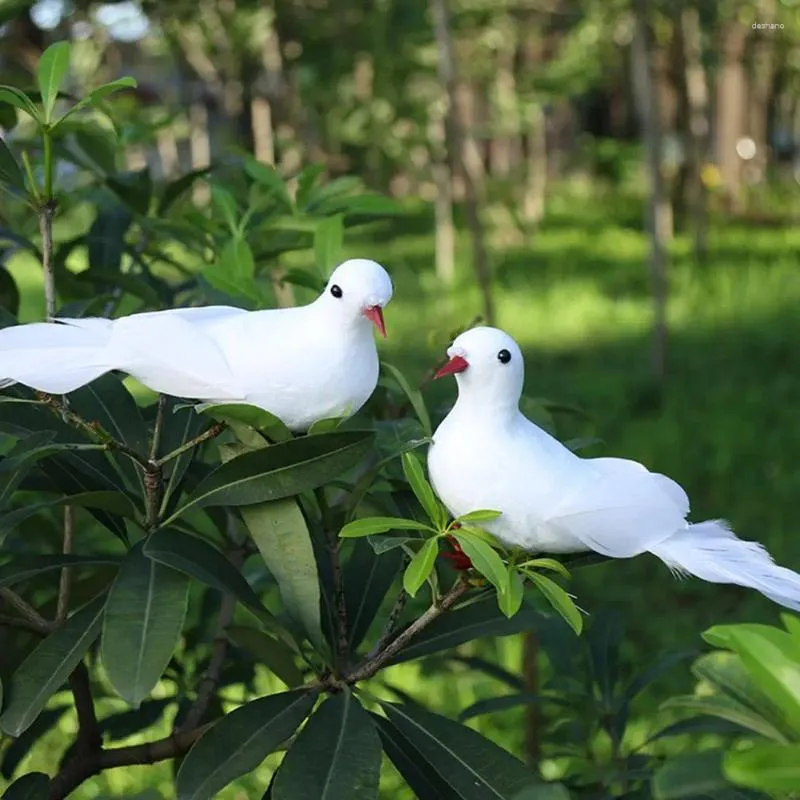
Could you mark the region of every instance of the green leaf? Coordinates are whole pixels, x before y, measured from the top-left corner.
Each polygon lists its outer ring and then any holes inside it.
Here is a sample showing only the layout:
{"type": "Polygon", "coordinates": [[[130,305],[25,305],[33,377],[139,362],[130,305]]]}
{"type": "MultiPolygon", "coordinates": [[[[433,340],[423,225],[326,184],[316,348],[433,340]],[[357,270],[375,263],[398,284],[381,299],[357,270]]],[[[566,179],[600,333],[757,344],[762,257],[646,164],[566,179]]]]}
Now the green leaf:
{"type": "Polygon", "coordinates": [[[143,552],[145,556],[159,563],[180,571],[223,593],[231,593],[272,630],[280,627],[275,619],[264,606],[250,585],[241,574],[223,554],[211,545],[199,538],[170,529],[162,529],[151,535],[144,545],[143,552]]]}
{"type": "Polygon", "coordinates": [[[383,362],[384,367],[391,375],[398,384],[408,399],[412,407],[422,426],[426,436],[432,436],[432,427],[430,418],[424,400],[420,391],[411,387],[405,377],[399,369],[390,363],[383,362]]]}
{"type": "Polygon", "coordinates": [[[508,588],[508,570],[500,557],[492,547],[480,538],[462,529],[453,531],[452,534],[459,544],[466,555],[472,562],[474,568],[496,587],[498,594],[505,594],[508,588]]]}
{"type": "Polygon", "coordinates": [[[290,688],[301,686],[304,680],[301,670],[297,667],[292,649],[279,640],[257,629],[245,626],[230,626],[227,633],[234,643],[248,652],[280,679],[290,688]]]}
{"type": "Polygon", "coordinates": [[[299,208],[305,209],[310,194],[313,190],[319,178],[325,170],[324,164],[310,164],[303,168],[297,179],[297,184],[296,201],[299,208]]]}
{"type": "Polygon", "coordinates": [[[401,457],[404,474],[414,493],[426,513],[435,525],[443,526],[446,518],[442,508],[435,496],[432,488],[426,478],[419,460],[415,453],[408,451],[403,453],[401,457]]]}
{"type": "Polygon", "coordinates": [[[527,567],[533,569],[546,569],[557,573],[566,579],[570,579],[571,575],[568,569],[560,562],[555,559],[549,558],[534,558],[517,565],[520,568],[527,567]]]}
{"type": "Polygon", "coordinates": [[[212,171],[213,167],[203,167],[192,170],[167,184],[159,201],[157,209],[157,216],[161,217],[165,215],[176,201],[199,179],[204,177],[212,171]]]}
{"type": "Polygon", "coordinates": [[[326,699],[314,713],[289,750],[277,772],[273,788],[273,800],[296,800],[300,798],[319,800],[371,800],[377,799],[381,760],[381,746],[379,737],[370,718],[348,689],[326,699]]]}
{"type": "Polygon", "coordinates": [[[94,268],[119,273],[126,246],[125,237],[133,219],[129,209],[120,205],[114,204],[107,206],[99,206],[97,214],[87,236],[87,244],[89,272],[94,268]]]}
{"type": "Polygon", "coordinates": [[[53,693],[57,691],[75,668],[100,632],[105,604],[105,594],[96,598],[75,613],[60,627],[40,642],[15,672],[8,688],[9,701],[0,717],[0,729],[10,736],[17,737],[33,723],[53,693]]]}
{"type": "Polygon", "coordinates": [[[41,92],[45,123],[51,122],[53,109],[61,86],[70,66],[70,44],[64,40],[51,45],[43,52],[38,65],[37,74],[38,84],[41,92]]]}
{"type": "Polygon", "coordinates": [[[141,545],[137,545],[127,554],[108,596],[101,643],[102,657],[108,679],[118,694],[136,708],[160,681],[180,638],[188,607],[189,582],[185,575],[150,559],[143,553],[141,545]]]}
{"type": "Polygon", "coordinates": [[[410,705],[399,705],[381,702],[381,706],[388,718],[406,739],[410,741],[429,765],[465,800],[511,800],[517,793],[538,781],[536,777],[522,762],[475,731],[443,717],[410,705]]]}
{"type": "Polygon", "coordinates": [[[7,788],[3,795],[3,800],[48,800],[50,793],[50,779],[46,774],[38,772],[32,772],[22,776],[15,781],[7,788]]]}
{"type": "Polygon", "coordinates": [[[404,572],[403,579],[403,587],[412,598],[426,581],[433,569],[438,552],[438,538],[434,537],[426,540],[414,556],[404,572]]]}
{"type": "Polygon", "coordinates": [[[290,284],[306,288],[316,293],[321,293],[325,286],[325,280],[317,274],[298,268],[291,268],[284,273],[280,278],[281,282],[290,284]]]}
{"type": "Polygon", "coordinates": [[[38,109],[31,99],[23,92],[15,87],[6,85],[0,85],[0,103],[7,103],[25,112],[35,120],[39,122],[41,118],[38,109]]]}
{"type": "Polygon", "coordinates": [[[141,170],[121,172],[106,178],[107,185],[129,206],[137,213],[144,216],[148,211],[153,191],[152,179],[148,167],[141,170]]]}
{"type": "Polygon", "coordinates": [[[344,233],[343,215],[335,215],[319,220],[314,236],[314,251],[316,265],[322,275],[329,276],[335,267],[339,264],[343,247],[344,233]]]}
{"type": "Polygon", "coordinates": [[[0,565],[0,587],[7,587],[24,581],[39,574],[66,566],[75,567],[101,565],[118,565],[121,559],[117,556],[103,555],[84,556],[67,554],[45,555],[34,555],[20,554],[0,565]]]}
{"type": "Polygon", "coordinates": [[[337,430],[350,416],[350,407],[348,407],[346,416],[326,418],[317,420],[311,424],[307,431],[308,435],[316,435],[337,430]]]}
{"type": "Polygon", "coordinates": [[[294,205],[288,191],[286,184],[274,167],[260,162],[253,158],[248,158],[245,162],[245,171],[253,180],[269,189],[271,193],[275,195],[277,200],[291,213],[294,209],[294,205]]]}
{"type": "Polygon", "coordinates": [[[79,111],[91,105],[97,105],[102,108],[100,101],[114,93],[127,88],[136,88],[137,83],[134,78],[126,76],[102,85],[93,90],[69,109],[53,123],[52,127],[55,128],[79,111]]]}
{"type": "Polygon", "coordinates": [[[384,717],[371,713],[371,717],[378,730],[385,753],[419,800],[459,800],[460,797],[446,781],[436,772],[435,767],[427,763],[419,751],[389,720],[384,717]]]}
{"type": "Polygon", "coordinates": [[[521,608],[524,597],[524,585],[523,580],[518,571],[513,566],[509,565],[507,571],[507,592],[498,592],[497,596],[498,600],[498,604],[501,610],[507,618],[513,617],[521,608]]]}
{"type": "Polygon", "coordinates": [[[193,746],[181,764],[176,780],[178,800],[206,800],[217,796],[218,792],[237,778],[256,769],[263,760],[294,733],[314,706],[317,697],[312,693],[296,691],[271,695],[246,703],[223,717],[206,732],[193,746]]]}
{"type": "Polygon", "coordinates": [[[320,487],[357,465],[368,451],[372,441],[372,433],[353,431],[298,438],[237,456],[216,469],[197,486],[188,502],[163,523],[165,526],[190,508],[222,505],[243,506],[281,499],[320,487]]]}
{"type": "Polygon", "coordinates": [[[493,600],[493,596],[487,593],[482,599],[442,615],[416,636],[390,663],[395,664],[440,652],[483,637],[501,637],[537,628],[542,623],[542,616],[526,604],[512,619],[508,619],[502,614],[493,600]]]}
{"type": "Polygon", "coordinates": [[[278,583],[283,603],[288,613],[303,626],[313,644],[320,649],[324,646],[320,615],[320,589],[318,571],[310,534],[304,517],[295,499],[288,498],[272,502],[243,507],[241,511],[242,517],[268,569],[278,583]]]}
{"type": "Polygon", "coordinates": [[[462,523],[479,522],[484,522],[493,520],[502,515],[502,512],[493,510],[475,510],[457,518],[455,520],[462,523]]]}
{"type": "Polygon", "coordinates": [[[528,577],[538,588],[552,606],[555,611],[559,613],[576,634],[580,635],[583,624],[582,616],[569,595],[556,583],[543,575],[533,572],[528,572],[528,577]]]}
{"type": "Polygon", "coordinates": [[[765,792],[793,792],[800,786],[800,744],[784,745],[757,741],[749,750],[728,752],[724,758],[723,771],[728,780],[736,784],[765,792]]]}
{"type": "Polygon", "coordinates": [[[705,752],[680,755],[669,760],[655,772],[652,782],[653,800],[680,800],[693,798],[729,788],[729,783],[725,780],[722,770],[722,751],[707,751],[705,752]]]}
{"type": "Polygon", "coordinates": [[[458,719],[463,722],[475,717],[529,705],[543,705],[550,703],[563,706],[567,705],[567,701],[554,697],[543,695],[522,692],[522,693],[500,696],[477,701],[461,712],[458,719]]]}
{"type": "Polygon", "coordinates": [[[235,236],[238,229],[238,221],[239,213],[235,199],[232,193],[226,189],[216,184],[211,186],[211,194],[213,203],[216,209],[222,216],[231,233],[235,236]]]}
{"type": "Polygon", "coordinates": [[[249,404],[219,404],[203,403],[193,407],[198,414],[204,414],[216,419],[228,422],[240,422],[266,434],[275,441],[286,441],[292,438],[291,432],[279,418],[263,409],[249,404]]]}
{"type": "Polygon", "coordinates": [[[20,301],[20,294],[14,277],[4,268],[0,267],[0,306],[11,314],[16,316],[18,314],[20,301]]]}
{"type": "Polygon", "coordinates": [[[431,526],[412,520],[389,517],[373,517],[355,520],[345,525],[339,532],[340,538],[359,538],[389,531],[410,530],[416,530],[436,532],[431,526]]]}
{"type": "Polygon", "coordinates": [[[8,147],[4,139],[0,138],[0,182],[4,183],[22,192],[26,192],[26,187],[25,180],[16,158],[8,147]]]}
{"type": "Polygon", "coordinates": [[[245,239],[238,235],[234,236],[228,240],[220,252],[216,268],[221,269],[226,276],[236,282],[242,282],[252,281],[255,274],[255,261],[250,247],[245,239]]]}
{"type": "Polygon", "coordinates": [[[353,551],[344,569],[343,581],[345,590],[346,608],[350,646],[355,651],[365,637],[385,598],[401,569],[403,558],[401,551],[395,550],[379,555],[374,552],[367,542],[360,541],[355,543],[353,551]]]}

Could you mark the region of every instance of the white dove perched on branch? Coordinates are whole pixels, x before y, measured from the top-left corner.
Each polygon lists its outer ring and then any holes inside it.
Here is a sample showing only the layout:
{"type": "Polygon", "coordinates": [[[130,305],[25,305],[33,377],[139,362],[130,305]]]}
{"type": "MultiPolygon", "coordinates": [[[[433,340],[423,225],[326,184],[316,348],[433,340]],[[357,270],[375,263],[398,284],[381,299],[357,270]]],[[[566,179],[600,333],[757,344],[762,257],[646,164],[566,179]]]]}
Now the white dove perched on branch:
{"type": "Polygon", "coordinates": [[[324,291],[313,303],[295,308],[254,311],[225,306],[186,308],[134,314],[112,320],[101,318],[70,319],[14,326],[0,330],[0,388],[17,383],[51,394],[66,394],[113,370],[123,371],[158,393],[216,403],[246,403],[268,410],[292,430],[305,430],[317,420],[353,414],[370,398],[378,380],[379,362],[371,325],[386,335],[382,309],[392,298],[392,281],[382,266],[368,259],[351,259],[336,267],[324,291]]]}
{"type": "Polygon", "coordinates": [[[447,352],[450,360],[436,375],[455,374],[458,385],[458,401],[434,434],[428,457],[429,474],[435,491],[455,517],[480,509],[492,509],[502,513],[484,526],[505,543],[535,552],[562,553],[592,550],[610,557],[626,558],[650,551],[677,573],[688,573],[710,582],[735,584],[755,589],[773,601],[796,611],[800,610],[800,574],[775,564],[767,551],[758,543],[739,540],[724,521],[716,520],[692,524],[686,521],[690,506],[686,493],[676,482],[633,461],[615,458],[580,458],[526,418],[518,409],[523,386],[524,362],[516,341],[499,329],[484,327],[472,329],[457,337],[447,352]]]}

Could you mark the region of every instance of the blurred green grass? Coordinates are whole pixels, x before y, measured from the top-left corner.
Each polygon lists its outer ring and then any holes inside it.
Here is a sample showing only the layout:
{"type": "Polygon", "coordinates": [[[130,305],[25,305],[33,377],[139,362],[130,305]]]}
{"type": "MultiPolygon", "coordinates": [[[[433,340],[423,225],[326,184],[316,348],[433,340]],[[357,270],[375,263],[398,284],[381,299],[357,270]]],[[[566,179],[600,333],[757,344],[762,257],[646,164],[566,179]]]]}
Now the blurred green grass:
{"type": "MultiPolygon", "coordinates": [[[[679,480],[692,498],[692,519],[726,517],[741,536],[762,541],[782,564],[800,570],[800,539],[793,514],[800,482],[800,354],[800,228],[760,228],[743,223],[713,223],[707,264],[694,264],[688,237],[678,236],[670,247],[669,372],[664,394],[658,400],[649,377],[651,307],[640,201],[611,194],[597,195],[554,193],[543,226],[512,246],[492,246],[498,323],[519,340],[527,360],[526,393],[572,404],[586,411],[587,419],[559,415],[559,436],[593,435],[604,440],[586,454],[609,454],[636,459],[679,480]]],[[[697,645],[699,633],[712,624],[730,621],[776,621],[779,609],[753,592],[688,580],[678,582],[655,558],[644,557],[577,571],[570,587],[588,613],[605,607],[620,611],[627,621],[626,662],[641,671],[662,652],[697,645]]],[[[390,338],[380,344],[383,354],[417,382],[442,358],[451,330],[470,321],[481,309],[471,275],[469,237],[460,230],[457,245],[459,272],[454,287],[444,291],[433,275],[432,221],[427,211],[398,223],[347,237],[347,255],[375,257],[392,271],[397,290],[386,315],[390,338]]],[[[506,691],[488,677],[455,668],[453,674],[423,675],[418,664],[393,667],[386,680],[435,709],[452,716],[477,699],[506,691]]],[[[171,797],[170,767],[122,769],[90,780],[75,797],[134,796],[147,786],[171,797]]],[[[474,725],[498,743],[520,754],[523,738],[521,710],[475,720],[474,725]]],[[[638,705],[637,737],[654,728],[658,703],[671,691],[690,687],[688,668],[679,667],[638,705]]],[[[31,261],[19,256],[10,266],[23,295],[22,319],[41,315],[41,276],[31,261]]],[[[480,651],[518,672],[522,650],[518,639],[481,643],[480,651]]],[[[75,724],[69,717],[24,766],[53,768],[57,745],[75,724]]],[[[440,381],[425,387],[425,395],[437,421],[456,397],[453,381],[440,381]]],[[[219,795],[224,798],[256,797],[275,755],[259,772],[219,795]]],[[[385,798],[404,798],[388,770],[385,798]]]]}

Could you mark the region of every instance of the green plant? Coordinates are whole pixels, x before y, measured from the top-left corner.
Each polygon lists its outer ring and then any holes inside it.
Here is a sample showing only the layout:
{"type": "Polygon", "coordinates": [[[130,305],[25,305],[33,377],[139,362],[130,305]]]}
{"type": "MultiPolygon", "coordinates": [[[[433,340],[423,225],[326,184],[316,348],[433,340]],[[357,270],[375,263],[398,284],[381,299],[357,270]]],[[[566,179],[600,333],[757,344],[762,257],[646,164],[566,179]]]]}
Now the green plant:
{"type": "Polygon", "coordinates": [[[736,739],[730,747],[677,757],[664,765],[654,778],[654,795],[665,800],[694,796],[700,791],[724,790],[734,786],[772,797],[796,798],[800,789],[800,625],[795,616],[783,614],[785,629],[759,624],[737,624],[711,627],[702,637],[717,649],[700,657],[692,666],[699,683],[695,695],[671,698],[664,707],[691,712],[691,716],[662,732],[661,736],[688,731],[721,731],[736,739]]]}
{"type": "MultiPolygon", "coordinates": [[[[410,451],[424,443],[431,427],[423,401],[398,370],[386,366],[394,385],[382,390],[409,401],[419,419],[382,413],[320,422],[304,436],[292,436],[275,417],[252,407],[193,405],[150,395],[110,374],[62,399],[13,386],[0,394],[0,535],[4,537],[0,579],[3,701],[0,728],[13,741],[4,750],[3,773],[12,776],[20,759],[65,714],[60,688],[68,684],[78,733],[48,774],[33,772],[18,777],[8,792],[33,797],[64,798],[93,776],[112,768],[174,759],[178,797],[207,798],[258,766],[272,751],[286,751],[265,796],[278,798],[377,797],[383,752],[420,797],[566,796],[513,756],[467,727],[410,703],[387,702],[378,675],[392,664],[445,650],[483,635],[509,634],[529,628],[542,617],[523,601],[519,573],[559,566],[511,558],[511,573],[480,530],[449,525],[410,451]],[[421,569],[401,573],[403,548],[377,548],[338,536],[377,511],[407,520],[431,512],[437,522],[421,569]],[[435,559],[439,534],[456,536],[481,573],[493,579],[494,590],[435,559]],[[394,587],[401,580],[414,596],[426,580],[431,588],[429,604],[394,587]],[[138,744],[113,745],[113,740],[140,733],[138,744]],[[164,723],[170,732],[155,738],[145,732],[164,723]]],[[[8,90],[37,122],[40,141],[16,139],[14,145],[42,156],[12,190],[42,218],[42,251],[22,233],[3,236],[37,256],[44,267],[48,317],[62,298],[60,314],[99,314],[226,298],[258,307],[271,304],[282,281],[304,291],[317,289],[336,260],[345,228],[394,213],[394,206],[344,178],[322,183],[320,169],[305,168],[291,189],[273,168],[246,157],[157,186],[148,172],[117,172],[114,138],[106,169],[86,168],[74,193],[58,193],[56,157],[71,158],[65,116],[53,117],[58,83],[67,70],[69,51],[61,44],[42,58],[43,100],[8,90]],[[59,239],[55,210],[79,220],[75,196],[97,203],[88,230],[59,239]],[[211,183],[211,204],[199,210],[183,196],[197,180],[211,183]],[[291,251],[313,251],[313,267],[283,270],[279,258],[291,251]],[[76,272],[68,261],[83,253],[89,267],[76,272]],[[33,182],[37,166],[43,168],[44,190],[33,182]]],[[[577,612],[560,589],[551,593],[576,625],[577,612]]],[[[4,145],[5,171],[13,173],[16,155],[4,145]]],[[[86,109],[99,90],[75,105],[86,109]]],[[[16,324],[12,314],[3,314],[2,325],[16,324]]]]}

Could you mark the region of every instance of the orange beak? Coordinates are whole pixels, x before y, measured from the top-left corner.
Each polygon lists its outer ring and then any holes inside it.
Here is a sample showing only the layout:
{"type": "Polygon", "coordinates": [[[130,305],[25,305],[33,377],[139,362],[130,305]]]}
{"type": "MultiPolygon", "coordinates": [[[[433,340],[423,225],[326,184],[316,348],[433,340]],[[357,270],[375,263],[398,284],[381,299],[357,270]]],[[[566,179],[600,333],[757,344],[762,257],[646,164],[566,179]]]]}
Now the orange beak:
{"type": "Polygon", "coordinates": [[[469,364],[463,357],[456,355],[451,358],[448,362],[435,373],[434,380],[445,376],[462,372],[468,368],[469,364]]]}
{"type": "Polygon", "coordinates": [[[377,305],[364,309],[363,314],[367,319],[371,321],[380,332],[384,338],[387,336],[386,329],[381,307],[377,305]]]}

